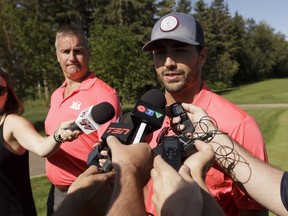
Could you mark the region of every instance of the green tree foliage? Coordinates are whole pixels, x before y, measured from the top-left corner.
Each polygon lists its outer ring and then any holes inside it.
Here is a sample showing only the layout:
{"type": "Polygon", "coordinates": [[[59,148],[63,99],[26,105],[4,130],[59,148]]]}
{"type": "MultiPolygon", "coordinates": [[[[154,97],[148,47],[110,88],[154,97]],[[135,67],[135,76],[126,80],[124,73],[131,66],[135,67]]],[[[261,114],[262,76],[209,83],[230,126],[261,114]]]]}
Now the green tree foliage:
{"type": "Polygon", "coordinates": [[[140,49],[149,40],[152,27],[159,17],[172,11],[179,11],[192,14],[199,20],[203,27],[207,46],[209,50],[203,77],[212,89],[220,89],[249,82],[256,82],[263,79],[288,76],[288,42],[284,35],[277,33],[267,24],[263,22],[257,23],[252,19],[245,19],[236,12],[232,17],[229,11],[229,5],[223,0],[213,0],[209,6],[204,0],[195,0],[193,5],[191,0],[141,0],[59,0],[55,1],[45,0],[0,0],[0,64],[7,69],[14,79],[17,93],[22,99],[44,99],[49,100],[51,92],[63,82],[63,76],[56,59],[54,42],[56,30],[63,24],[75,24],[81,26],[86,32],[91,42],[92,52],[90,70],[117,89],[124,103],[134,103],[146,90],[159,86],[154,70],[151,56],[140,49]]]}
{"type": "Polygon", "coordinates": [[[1,51],[6,53],[1,63],[11,74],[14,79],[17,88],[16,89],[19,96],[25,98],[36,98],[35,90],[38,85],[43,85],[45,79],[43,76],[46,67],[50,68],[53,64],[54,60],[53,61],[46,55],[50,51],[49,38],[50,40],[49,33],[50,26],[47,26],[45,22],[40,22],[42,21],[41,17],[42,15],[37,6],[37,2],[35,0],[25,4],[17,1],[4,1],[1,10],[1,22],[0,22],[3,39],[1,47],[4,49],[1,51]]]}
{"type": "Polygon", "coordinates": [[[204,79],[214,88],[223,88],[230,87],[232,84],[231,80],[233,76],[237,71],[238,67],[238,63],[233,59],[234,52],[234,47],[235,39],[231,30],[231,24],[229,12],[227,7],[224,3],[224,0],[216,0],[212,2],[211,7],[207,9],[206,18],[206,24],[209,23],[205,28],[205,32],[210,32],[206,36],[206,44],[209,48],[208,53],[205,69],[205,73],[203,75],[204,79]]]}
{"type": "Polygon", "coordinates": [[[138,42],[143,43],[147,40],[147,36],[150,35],[151,29],[155,21],[154,16],[156,8],[155,10],[154,0],[144,0],[140,1],[134,0],[113,0],[109,1],[103,1],[100,7],[95,8],[95,11],[93,15],[95,22],[96,23],[104,25],[111,25],[116,28],[119,26],[129,26],[129,30],[136,34],[134,39],[138,42]]]}
{"type": "Polygon", "coordinates": [[[161,0],[163,1],[158,1],[158,3],[156,3],[157,12],[156,15],[160,17],[164,16],[166,14],[172,12],[170,11],[174,11],[175,5],[175,0],[161,0]]]}
{"type": "Polygon", "coordinates": [[[239,12],[236,12],[234,17],[232,19],[232,24],[231,29],[236,39],[235,43],[234,44],[235,53],[233,57],[234,57],[239,64],[238,70],[234,76],[233,77],[233,83],[237,85],[242,83],[245,79],[247,82],[247,78],[251,77],[250,70],[251,60],[249,54],[250,56],[251,47],[247,46],[249,39],[248,35],[246,31],[246,23],[242,16],[237,13],[239,12]]]}
{"type": "Polygon", "coordinates": [[[152,69],[151,65],[148,64],[150,56],[141,51],[141,49],[135,39],[134,33],[130,32],[128,26],[119,26],[116,28],[111,25],[107,26],[99,25],[95,25],[91,32],[92,59],[91,66],[91,70],[99,77],[107,82],[117,90],[124,103],[131,102],[135,102],[135,99],[140,97],[146,91],[157,86],[158,84],[155,75],[155,73],[152,69]]]}
{"type": "Polygon", "coordinates": [[[275,57],[275,61],[271,70],[270,77],[274,77],[279,78],[288,77],[288,69],[287,71],[288,65],[288,57],[287,52],[288,54],[288,44],[286,39],[285,41],[285,37],[283,34],[279,33],[273,35],[273,42],[275,45],[275,53],[274,51],[275,57]]]}
{"type": "MultiPolygon", "coordinates": [[[[16,84],[16,89],[19,96],[24,99],[35,99],[41,97],[48,100],[52,91],[62,82],[63,78],[61,71],[56,61],[54,42],[55,32],[62,23],[76,23],[82,21],[78,13],[70,9],[67,13],[67,9],[73,2],[63,1],[58,5],[54,1],[42,0],[20,1],[13,0],[7,1],[2,1],[1,14],[1,28],[3,39],[1,47],[6,54],[1,64],[10,72],[16,84]],[[60,5],[63,7],[58,7],[60,5]]],[[[80,6],[81,1],[78,2],[80,6]]]]}
{"type": "Polygon", "coordinates": [[[186,13],[190,14],[192,9],[192,4],[191,0],[178,0],[176,7],[176,11],[184,13],[186,13]]]}
{"type": "Polygon", "coordinates": [[[142,51],[142,46],[150,37],[151,29],[155,21],[154,16],[154,1],[148,0],[143,1],[127,0],[117,1],[119,0],[112,0],[102,5],[106,15],[98,19],[97,9],[94,15],[96,21],[91,28],[90,41],[92,49],[91,66],[91,70],[95,72],[97,76],[104,80],[112,86],[116,88],[124,103],[134,103],[136,99],[149,89],[154,88],[158,85],[154,70],[151,66],[151,57],[142,51]],[[116,12],[111,15],[111,11],[116,12]]]}

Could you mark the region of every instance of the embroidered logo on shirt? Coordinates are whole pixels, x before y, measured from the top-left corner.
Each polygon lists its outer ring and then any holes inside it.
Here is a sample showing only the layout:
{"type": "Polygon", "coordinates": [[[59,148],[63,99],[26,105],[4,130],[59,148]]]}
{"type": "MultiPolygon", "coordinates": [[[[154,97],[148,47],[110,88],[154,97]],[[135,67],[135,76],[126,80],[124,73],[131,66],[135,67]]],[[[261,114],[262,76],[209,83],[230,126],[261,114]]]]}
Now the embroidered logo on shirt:
{"type": "Polygon", "coordinates": [[[78,110],[80,109],[82,103],[78,101],[73,101],[71,106],[70,107],[71,109],[78,110]]]}

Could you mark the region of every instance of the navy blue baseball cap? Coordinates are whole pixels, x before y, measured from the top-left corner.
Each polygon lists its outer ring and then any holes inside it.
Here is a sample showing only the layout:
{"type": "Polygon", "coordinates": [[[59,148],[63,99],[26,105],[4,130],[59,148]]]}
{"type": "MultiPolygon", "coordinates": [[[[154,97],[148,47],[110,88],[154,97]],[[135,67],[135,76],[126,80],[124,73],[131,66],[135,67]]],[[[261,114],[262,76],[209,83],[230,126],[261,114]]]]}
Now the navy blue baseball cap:
{"type": "Polygon", "coordinates": [[[149,51],[153,49],[153,47],[159,40],[168,39],[174,40],[185,43],[193,45],[200,45],[201,47],[205,47],[204,36],[203,30],[200,24],[192,15],[178,12],[172,12],[162,17],[162,18],[157,21],[152,30],[151,36],[151,40],[144,45],[142,49],[145,51],[149,51]]]}

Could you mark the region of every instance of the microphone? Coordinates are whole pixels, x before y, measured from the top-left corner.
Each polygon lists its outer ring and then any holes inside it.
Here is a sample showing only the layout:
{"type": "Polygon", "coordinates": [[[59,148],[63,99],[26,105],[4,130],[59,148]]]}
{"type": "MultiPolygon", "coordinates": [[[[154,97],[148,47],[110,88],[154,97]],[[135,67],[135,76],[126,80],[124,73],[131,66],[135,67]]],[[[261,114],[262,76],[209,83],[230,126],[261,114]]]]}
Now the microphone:
{"type": "Polygon", "coordinates": [[[111,161],[111,153],[105,139],[111,134],[119,139],[121,143],[129,145],[130,144],[138,143],[141,141],[145,134],[153,132],[161,127],[165,117],[165,110],[166,100],[164,95],[161,91],[156,89],[152,89],[144,94],[141,98],[136,104],[132,112],[129,112],[124,115],[123,116],[118,123],[111,123],[106,130],[102,136],[102,143],[93,150],[89,155],[87,161],[87,166],[95,165],[99,167],[99,159],[103,156],[99,153],[103,150],[108,150],[109,155],[105,163],[102,168],[102,172],[108,172],[113,169],[111,161]]]}
{"type": "Polygon", "coordinates": [[[106,102],[103,102],[96,105],[90,107],[82,111],[81,112],[75,121],[70,127],[66,128],[72,131],[76,130],[80,130],[84,132],[85,134],[89,134],[93,132],[98,129],[99,129],[100,125],[105,123],[113,118],[115,114],[115,112],[114,108],[110,103],[106,102]]]}
{"type": "Polygon", "coordinates": [[[130,114],[129,112],[125,114],[120,118],[119,122],[113,123],[113,122],[108,126],[106,130],[101,137],[102,140],[106,142],[107,137],[111,135],[116,137],[120,140],[122,144],[127,144],[127,145],[131,144],[134,133],[134,125],[130,116],[130,114]]]}
{"type": "Polygon", "coordinates": [[[160,90],[156,89],[152,89],[144,94],[141,98],[136,104],[132,112],[127,113],[121,118],[119,122],[114,123],[110,123],[106,130],[102,135],[101,139],[106,142],[106,138],[110,135],[117,137],[123,144],[132,144],[140,142],[146,133],[150,133],[160,128],[161,128],[165,115],[165,108],[166,102],[164,94],[160,90]]]}
{"type": "Polygon", "coordinates": [[[91,151],[88,156],[87,163],[88,166],[95,165],[99,168],[102,168],[102,171],[103,172],[108,172],[112,170],[113,169],[111,161],[111,152],[106,141],[107,137],[111,135],[117,137],[121,142],[121,143],[129,145],[131,142],[133,137],[134,131],[134,126],[132,120],[130,116],[130,113],[125,113],[119,122],[114,123],[110,123],[110,124],[105,131],[101,137],[102,141],[102,142],[91,151]],[[109,155],[106,159],[106,160],[105,164],[101,167],[99,164],[99,160],[103,157],[100,152],[103,150],[108,150],[109,155]]]}
{"type": "Polygon", "coordinates": [[[131,118],[133,122],[136,127],[136,132],[132,142],[132,144],[138,143],[142,140],[145,135],[161,128],[162,125],[165,117],[165,112],[166,100],[164,95],[161,90],[157,89],[151,89],[142,96],[141,98],[136,104],[131,114],[131,118]]]}

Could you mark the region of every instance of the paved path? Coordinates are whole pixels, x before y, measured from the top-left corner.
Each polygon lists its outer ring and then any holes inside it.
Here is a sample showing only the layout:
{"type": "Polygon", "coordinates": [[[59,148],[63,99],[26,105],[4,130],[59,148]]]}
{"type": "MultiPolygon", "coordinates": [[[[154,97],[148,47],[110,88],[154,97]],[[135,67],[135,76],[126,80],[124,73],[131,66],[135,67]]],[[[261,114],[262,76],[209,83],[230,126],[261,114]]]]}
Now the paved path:
{"type": "Polygon", "coordinates": [[[236,105],[242,108],[243,109],[256,109],[271,108],[288,108],[288,104],[239,104],[241,105],[236,105]]]}
{"type": "Polygon", "coordinates": [[[29,155],[29,160],[30,172],[30,176],[33,177],[44,175],[45,175],[45,158],[43,158],[39,156],[34,153],[30,152],[29,155]]]}
{"type": "MultiPolygon", "coordinates": [[[[30,166],[30,175],[31,177],[45,175],[45,158],[40,157],[33,153],[30,153],[30,158],[29,162],[30,166]]],[[[242,104],[237,106],[241,107],[243,109],[253,109],[272,108],[288,108],[288,104],[242,104]]]]}

